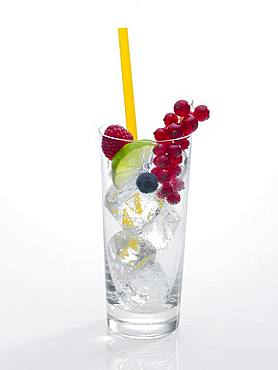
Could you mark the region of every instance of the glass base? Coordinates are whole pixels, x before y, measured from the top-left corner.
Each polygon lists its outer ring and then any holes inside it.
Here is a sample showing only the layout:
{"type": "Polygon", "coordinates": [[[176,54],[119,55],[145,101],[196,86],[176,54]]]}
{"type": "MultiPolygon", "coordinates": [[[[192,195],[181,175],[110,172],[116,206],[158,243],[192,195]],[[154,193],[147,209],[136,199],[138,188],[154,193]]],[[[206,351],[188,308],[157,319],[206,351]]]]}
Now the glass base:
{"type": "Polygon", "coordinates": [[[149,339],[160,338],[168,335],[177,329],[179,323],[178,308],[176,307],[159,312],[139,313],[131,311],[125,311],[116,306],[107,303],[107,321],[109,330],[114,334],[129,338],[140,339],[149,339]]]}

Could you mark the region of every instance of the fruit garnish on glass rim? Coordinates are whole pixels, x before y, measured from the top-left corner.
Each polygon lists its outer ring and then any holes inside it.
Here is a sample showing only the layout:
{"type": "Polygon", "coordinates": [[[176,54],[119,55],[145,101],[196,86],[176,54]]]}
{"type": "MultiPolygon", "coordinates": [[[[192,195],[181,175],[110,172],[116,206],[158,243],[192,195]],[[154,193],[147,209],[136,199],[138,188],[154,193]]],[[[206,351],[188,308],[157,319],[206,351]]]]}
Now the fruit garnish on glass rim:
{"type": "MultiPolygon", "coordinates": [[[[139,140],[133,141],[133,136],[123,127],[119,125],[109,125],[106,129],[102,138],[102,150],[105,156],[112,161],[112,178],[114,186],[119,189],[129,182],[133,177],[136,181],[136,176],[141,174],[147,161],[149,161],[152,155],[152,151],[155,144],[153,141],[147,140],[139,140]]],[[[151,188],[153,193],[157,189],[154,185],[153,175],[149,174],[153,181],[148,188],[146,177],[144,184],[142,183],[141,189],[145,189],[141,192],[150,192],[151,188]]]]}
{"type": "Polygon", "coordinates": [[[149,140],[139,140],[133,141],[133,135],[123,127],[119,125],[112,125],[108,126],[104,133],[102,140],[102,149],[105,156],[112,161],[112,179],[115,187],[120,189],[134,177],[138,188],[142,193],[150,193],[155,191],[158,187],[158,182],[162,184],[155,194],[160,198],[165,200],[171,204],[176,204],[180,202],[181,198],[179,193],[184,187],[183,180],[179,177],[182,172],[183,153],[189,147],[190,143],[187,137],[197,130],[199,122],[203,122],[209,118],[210,112],[206,105],[200,105],[195,108],[185,100],[179,100],[174,105],[173,112],[167,113],[164,117],[164,127],[157,128],[154,132],[154,136],[157,144],[149,140]],[[151,160],[152,151],[154,155],[153,162],[154,166],[150,172],[146,172],[145,165],[151,160]]]}
{"type": "Polygon", "coordinates": [[[106,128],[106,129],[102,138],[102,150],[104,154],[108,159],[112,160],[114,156],[122,147],[128,143],[128,142],[133,141],[133,137],[132,134],[123,127],[119,125],[111,125],[106,128]]]}
{"type": "Polygon", "coordinates": [[[153,151],[155,156],[153,162],[155,166],[151,171],[157,178],[158,182],[162,184],[156,194],[161,199],[166,199],[167,202],[171,204],[176,204],[180,202],[181,198],[179,193],[184,187],[184,182],[179,176],[182,171],[180,166],[183,161],[183,152],[189,147],[190,143],[187,137],[197,130],[198,126],[198,122],[208,120],[210,112],[206,105],[198,105],[195,109],[185,100],[179,100],[174,105],[173,110],[174,112],[167,113],[163,119],[165,127],[156,129],[154,133],[155,140],[158,142],[153,151]]]}
{"type": "Polygon", "coordinates": [[[132,142],[125,145],[117,152],[113,158],[112,163],[112,179],[114,184],[116,188],[121,188],[133,178],[136,180],[136,177],[142,173],[145,165],[150,159],[155,143],[149,140],[138,140],[132,142]]]}

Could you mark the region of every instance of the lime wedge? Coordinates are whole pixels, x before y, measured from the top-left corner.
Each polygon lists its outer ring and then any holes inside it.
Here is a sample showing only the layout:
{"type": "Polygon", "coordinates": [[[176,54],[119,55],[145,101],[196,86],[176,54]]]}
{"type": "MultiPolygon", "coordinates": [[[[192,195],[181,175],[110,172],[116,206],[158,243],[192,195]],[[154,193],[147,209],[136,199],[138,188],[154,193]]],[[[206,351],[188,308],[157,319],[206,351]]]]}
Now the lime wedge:
{"type": "Polygon", "coordinates": [[[115,187],[120,188],[128,182],[132,178],[138,175],[144,166],[144,165],[150,158],[155,143],[151,141],[145,140],[139,140],[127,144],[120,149],[115,155],[112,161],[112,177],[115,187]]]}

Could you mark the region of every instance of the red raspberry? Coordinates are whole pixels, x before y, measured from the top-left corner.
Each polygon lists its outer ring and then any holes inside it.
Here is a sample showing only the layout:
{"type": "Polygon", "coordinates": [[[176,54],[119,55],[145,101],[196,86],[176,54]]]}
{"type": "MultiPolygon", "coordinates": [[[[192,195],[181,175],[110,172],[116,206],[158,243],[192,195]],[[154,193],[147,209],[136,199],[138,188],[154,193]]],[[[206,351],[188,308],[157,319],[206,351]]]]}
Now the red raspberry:
{"type": "Polygon", "coordinates": [[[183,132],[184,136],[188,136],[189,135],[193,132],[198,128],[198,123],[197,119],[193,116],[189,116],[188,118],[183,118],[182,122],[181,123],[182,129],[183,127],[183,132]]]}
{"type": "Polygon", "coordinates": [[[170,163],[168,156],[164,155],[160,156],[158,156],[154,158],[154,161],[153,161],[156,166],[161,168],[165,168],[169,167],[170,163]]]}
{"type": "Polygon", "coordinates": [[[174,110],[175,114],[181,117],[184,117],[188,115],[190,111],[190,106],[186,100],[180,100],[176,102],[174,106],[174,110]]]}
{"type": "Polygon", "coordinates": [[[122,147],[128,143],[128,141],[133,141],[133,136],[123,127],[119,125],[109,125],[104,132],[102,139],[102,145],[101,145],[104,155],[111,160],[114,156],[122,147]],[[119,139],[123,139],[124,140],[119,140],[119,139]]]}
{"type": "Polygon", "coordinates": [[[168,135],[166,128],[159,128],[154,132],[154,136],[157,141],[161,141],[166,140],[169,138],[168,135]]]}
{"type": "Polygon", "coordinates": [[[193,113],[194,117],[199,121],[204,121],[208,119],[210,115],[210,112],[206,105],[200,105],[196,107],[193,113]]]}
{"type": "Polygon", "coordinates": [[[183,131],[181,125],[177,124],[178,123],[173,123],[167,127],[168,135],[169,135],[169,139],[175,139],[180,137],[183,136],[183,131]]]}
{"type": "Polygon", "coordinates": [[[184,185],[184,181],[181,179],[177,177],[178,178],[174,178],[170,180],[170,182],[174,191],[179,191],[183,190],[185,186],[184,185]]]}
{"type": "Polygon", "coordinates": [[[173,113],[167,113],[164,118],[164,122],[165,126],[168,126],[173,123],[178,123],[178,119],[177,115],[176,115],[173,113]]]}
{"type": "Polygon", "coordinates": [[[153,150],[154,154],[158,156],[160,156],[166,154],[167,149],[167,145],[163,144],[157,144],[153,150]]]}
{"type": "Polygon", "coordinates": [[[167,153],[172,157],[177,158],[182,155],[182,150],[180,146],[175,144],[171,144],[171,146],[170,144],[167,150],[167,153]]]}
{"type": "Polygon", "coordinates": [[[168,203],[173,204],[173,205],[179,203],[181,199],[181,198],[180,194],[178,192],[175,192],[171,193],[168,197],[167,195],[166,201],[167,199],[168,203]]]}

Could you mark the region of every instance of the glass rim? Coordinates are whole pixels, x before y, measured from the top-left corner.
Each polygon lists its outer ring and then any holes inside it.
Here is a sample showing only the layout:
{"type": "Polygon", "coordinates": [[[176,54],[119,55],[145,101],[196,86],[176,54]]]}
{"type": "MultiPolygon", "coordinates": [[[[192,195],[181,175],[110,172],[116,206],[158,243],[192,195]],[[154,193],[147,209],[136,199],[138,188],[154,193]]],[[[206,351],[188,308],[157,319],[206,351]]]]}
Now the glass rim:
{"type": "Polygon", "coordinates": [[[180,137],[173,139],[160,140],[150,139],[141,139],[133,140],[117,138],[112,136],[107,135],[104,133],[104,129],[107,128],[108,124],[104,124],[98,128],[98,131],[101,136],[104,137],[111,139],[128,143],[130,143],[134,141],[147,142],[152,142],[155,144],[166,143],[170,143],[177,142],[184,139],[190,140],[191,139],[191,135],[188,135],[180,137]]]}

